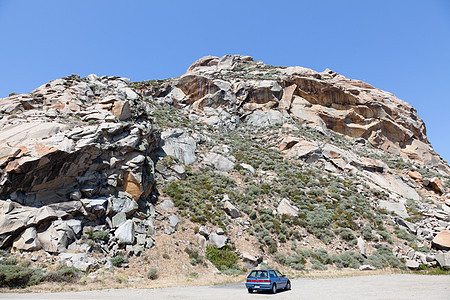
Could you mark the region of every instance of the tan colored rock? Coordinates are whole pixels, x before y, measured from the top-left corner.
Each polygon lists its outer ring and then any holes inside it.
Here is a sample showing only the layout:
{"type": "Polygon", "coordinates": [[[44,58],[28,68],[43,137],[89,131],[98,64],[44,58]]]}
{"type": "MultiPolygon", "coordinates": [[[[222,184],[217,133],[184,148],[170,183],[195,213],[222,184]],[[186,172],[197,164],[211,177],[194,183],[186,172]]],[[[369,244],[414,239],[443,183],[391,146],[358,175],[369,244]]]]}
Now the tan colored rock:
{"type": "Polygon", "coordinates": [[[448,230],[443,230],[437,234],[432,241],[432,244],[434,248],[445,250],[450,250],[450,231],[448,230]]]}
{"type": "Polygon", "coordinates": [[[39,240],[37,238],[37,232],[35,227],[29,227],[16,238],[13,243],[13,248],[18,249],[16,250],[34,251],[39,250],[41,247],[39,240]]]}
{"type": "Polygon", "coordinates": [[[207,95],[216,93],[219,89],[214,83],[212,79],[207,78],[203,76],[193,75],[183,75],[178,81],[176,85],[186,96],[188,98],[184,101],[189,104],[190,104],[202,98],[207,95]]]}
{"type": "Polygon", "coordinates": [[[141,184],[131,172],[127,172],[123,181],[121,185],[124,191],[131,195],[134,200],[137,201],[143,193],[141,184]]]}
{"type": "Polygon", "coordinates": [[[200,67],[206,67],[213,66],[217,66],[219,59],[218,57],[214,56],[206,56],[201,58],[196,61],[188,68],[188,72],[192,71],[197,68],[200,67]]]}
{"type": "Polygon", "coordinates": [[[56,220],[43,232],[38,232],[37,237],[40,244],[43,249],[48,252],[53,253],[64,252],[67,248],[68,242],[69,244],[70,239],[74,237],[74,233],[70,227],[62,221],[56,220]]]}
{"type": "Polygon", "coordinates": [[[420,200],[421,198],[419,194],[411,187],[404,182],[398,175],[383,173],[369,172],[365,171],[361,174],[371,181],[368,182],[369,185],[373,183],[377,185],[377,189],[381,188],[395,193],[401,196],[406,199],[420,200]]]}
{"type": "Polygon", "coordinates": [[[203,235],[199,234],[197,234],[195,235],[197,243],[202,251],[205,251],[206,249],[207,240],[206,239],[203,235]]]}
{"type": "Polygon", "coordinates": [[[413,179],[417,181],[421,181],[422,179],[422,178],[421,174],[415,171],[409,170],[408,173],[409,176],[413,179]]]}
{"type": "Polygon", "coordinates": [[[281,152],[282,151],[290,149],[296,144],[300,141],[300,138],[296,137],[285,137],[281,142],[278,148],[281,152]]]}
{"type": "Polygon", "coordinates": [[[115,101],[112,108],[112,114],[118,118],[120,120],[126,120],[130,118],[131,118],[131,114],[130,105],[128,101],[115,101]]]}
{"type": "Polygon", "coordinates": [[[438,194],[441,195],[445,193],[446,191],[446,189],[444,185],[439,178],[435,177],[431,179],[430,178],[428,185],[426,185],[438,194]]]}
{"type": "Polygon", "coordinates": [[[286,151],[287,156],[291,157],[295,157],[297,156],[301,158],[306,158],[319,150],[319,147],[315,143],[302,139],[296,143],[289,149],[286,151]]]}
{"type": "Polygon", "coordinates": [[[297,87],[297,85],[293,84],[283,89],[283,94],[279,104],[280,109],[288,110],[290,108],[293,96],[295,91],[297,87]]]}

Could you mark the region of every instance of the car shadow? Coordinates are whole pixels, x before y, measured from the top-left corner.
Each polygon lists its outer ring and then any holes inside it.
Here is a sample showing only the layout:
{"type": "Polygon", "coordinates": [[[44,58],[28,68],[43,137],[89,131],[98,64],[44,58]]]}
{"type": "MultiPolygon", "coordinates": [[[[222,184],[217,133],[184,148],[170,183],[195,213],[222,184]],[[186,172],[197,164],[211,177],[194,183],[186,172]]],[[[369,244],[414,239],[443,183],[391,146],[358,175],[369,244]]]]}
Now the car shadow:
{"type": "Polygon", "coordinates": [[[264,295],[271,295],[276,296],[277,294],[281,294],[292,291],[290,290],[278,290],[276,294],[272,294],[270,290],[257,290],[259,291],[254,291],[250,294],[255,295],[259,295],[257,294],[264,295]]]}

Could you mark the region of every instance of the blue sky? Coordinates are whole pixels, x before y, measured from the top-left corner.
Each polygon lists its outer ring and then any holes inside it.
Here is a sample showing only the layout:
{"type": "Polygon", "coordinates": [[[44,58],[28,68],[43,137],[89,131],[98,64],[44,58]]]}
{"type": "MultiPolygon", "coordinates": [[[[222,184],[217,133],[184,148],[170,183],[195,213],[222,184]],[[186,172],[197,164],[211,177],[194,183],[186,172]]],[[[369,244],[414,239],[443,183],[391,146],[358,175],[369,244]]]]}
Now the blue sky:
{"type": "Polygon", "coordinates": [[[450,107],[450,0],[409,1],[344,1],[329,0],[315,1],[244,1],[184,1],[118,1],[82,0],[72,1],[0,0],[0,97],[5,97],[12,92],[21,93],[28,92],[44,83],[73,73],[85,76],[89,74],[126,76],[135,81],[179,76],[197,59],[205,55],[245,54],[273,65],[299,65],[320,71],[329,68],[348,77],[362,80],[390,92],[413,105],[427,125],[428,137],[437,152],[448,161],[450,157],[449,120],[450,107]]]}

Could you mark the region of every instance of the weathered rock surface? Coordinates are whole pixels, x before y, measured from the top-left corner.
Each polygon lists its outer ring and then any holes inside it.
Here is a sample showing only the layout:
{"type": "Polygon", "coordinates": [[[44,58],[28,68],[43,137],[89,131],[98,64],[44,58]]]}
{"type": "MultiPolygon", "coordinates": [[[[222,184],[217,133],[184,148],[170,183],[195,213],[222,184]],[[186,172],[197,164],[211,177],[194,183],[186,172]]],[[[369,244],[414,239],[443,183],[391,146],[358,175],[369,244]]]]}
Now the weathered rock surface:
{"type": "Polygon", "coordinates": [[[210,233],[209,240],[210,242],[219,249],[223,248],[226,244],[227,240],[227,238],[225,235],[221,235],[213,233],[211,235],[210,233]]]}
{"type": "Polygon", "coordinates": [[[403,218],[408,218],[409,216],[404,205],[405,204],[393,202],[382,200],[380,200],[379,203],[380,208],[382,209],[386,209],[387,211],[396,213],[399,216],[403,218]]]}
{"type": "Polygon", "coordinates": [[[434,247],[438,248],[439,249],[450,250],[450,230],[443,230],[437,234],[432,241],[434,247]]]}
{"type": "Polygon", "coordinates": [[[406,260],[406,264],[405,262],[406,267],[410,269],[415,270],[419,269],[419,265],[420,265],[417,261],[413,260],[406,260]]]}
{"type": "Polygon", "coordinates": [[[134,224],[132,220],[128,220],[122,224],[117,228],[115,232],[115,236],[118,240],[120,244],[133,244],[135,236],[135,229],[134,224]]]}
{"type": "Polygon", "coordinates": [[[85,253],[62,253],[59,255],[60,261],[60,262],[65,264],[70,267],[74,267],[84,272],[91,270],[91,271],[98,267],[98,264],[96,260],[85,253]]]}
{"type": "Polygon", "coordinates": [[[450,253],[437,253],[435,257],[436,261],[438,262],[441,267],[450,268],[450,253]]]}
{"type": "Polygon", "coordinates": [[[162,148],[166,155],[170,155],[179,159],[184,163],[188,165],[193,163],[196,159],[195,153],[196,147],[196,141],[187,133],[182,130],[169,130],[161,132],[161,136],[163,143],[162,148]]]}
{"type": "Polygon", "coordinates": [[[245,84],[237,85],[238,79],[245,78],[246,70],[265,66],[246,56],[234,56],[226,59],[226,64],[215,63],[225,58],[211,57],[203,58],[194,63],[187,73],[173,85],[183,91],[184,96],[183,102],[195,109],[226,107],[232,110],[240,109],[244,115],[250,111],[245,121],[256,126],[268,126],[283,123],[292,117],[304,122],[317,129],[327,128],[352,137],[362,137],[380,149],[421,161],[429,166],[438,164],[441,160],[433,150],[426,139],[425,126],[412,106],[389,93],[380,90],[360,81],[349,79],[330,70],[319,73],[309,69],[298,67],[273,67],[273,79],[257,80],[257,76],[253,79],[248,79],[245,84]],[[218,77],[227,70],[226,80],[232,84],[219,84],[213,79],[218,77]],[[232,89],[234,82],[237,88],[232,89]]]}
{"type": "Polygon", "coordinates": [[[290,204],[289,200],[283,198],[280,202],[277,208],[277,212],[282,215],[284,214],[289,216],[294,217],[298,216],[298,208],[290,204]]]}
{"type": "Polygon", "coordinates": [[[224,205],[224,208],[225,212],[233,218],[237,218],[241,215],[239,211],[230,201],[226,201],[224,205]]]}
{"type": "Polygon", "coordinates": [[[366,256],[367,256],[367,248],[366,243],[362,237],[358,237],[357,242],[357,246],[361,255],[366,256]]]}
{"type": "MultiPolygon", "coordinates": [[[[46,251],[50,255],[60,255],[60,261],[83,270],[92,270],[103,264],[106,258],[119,254],[139,256],[155,244],[161,235],[173,234],[175,252],[194,245],[203,256],[207,243],[222,249],[228,242],[237,249],[244,249],[240,263],[249,268],[258,265],[263,257],[249,254],[261,251],[270,259],[274,250],[291,257],[299,241],[304,248],[317,244],[334,252],[353,251],[369,258],[375,249],[387,246],[413,270],[421,264],[447,266],[447,252],[450,248],[445,234],[450,230],[449,167],[433,150],[426,137],[425,126],[413,107],[390,94],[357,80],[348,79],[328,69],[321,73],[301,67],[277,67],[265,65],[247,56],[228,55],[221,58],[210,56],[197,61],[179,78],[133,83],[127,78],[90,75],[84,79],[74,75],[49,82],[31,93],[0,99],[0,248],[15,251],[46,251]],[[401,231],[393,235],[395,224],[409,232],[408,237],[401,231]],[[335,226],[348,228],[341,238],[335,226]],[[423,247],[432,249],[426,254],[419,251],[423,247]],[[93,255],[106,256],[93,261],[93,255]],[[279,247],[286,242],[292,247],[279,247]],[[370,228],[375,222],[379,228],[370,228]]],[[[373,268],[363,265],[362,270],[373,268]]]]}
{"type": "Polygon", "coordinates": [[[25,230],[25,231],[21,233],[19,237],[17,237],[13,243],[13,248],[20,250],[31,251],[38,250],[41,248],[41,244],[37,238],[37,232],[35,227],[30,227],[25,230]]]}

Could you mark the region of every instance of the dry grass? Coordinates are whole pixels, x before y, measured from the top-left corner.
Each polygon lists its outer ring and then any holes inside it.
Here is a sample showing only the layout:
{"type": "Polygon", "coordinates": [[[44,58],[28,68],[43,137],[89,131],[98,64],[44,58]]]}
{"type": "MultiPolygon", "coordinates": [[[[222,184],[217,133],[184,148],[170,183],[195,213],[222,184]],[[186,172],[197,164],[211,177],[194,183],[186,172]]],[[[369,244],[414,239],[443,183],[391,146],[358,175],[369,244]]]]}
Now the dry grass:
{"type": "MultiPolygon", "coordinates": [[[[209,286],[236,283],[241,283],[245,281],[246,275],[234,276],[228,276],[220,274],[214,274],[211,272],[208,274],[199,274],[198,278],[192,278],[188,277],[186,271],[174,276],[169,276],[162,274],[157,280],[150,280],[140,274],[134,273],[132,268],[128,269],[118,269],[112,272],[106,272],[92,276],[86,276],[77,283],[45,283],[23,289],[0,289],[0,293],[6,292],[21,293],[58,292],[80,291],[93,290],[112,289],[133,288],[148,289],[181,286],[209,286]],[[138,282],[129,281],[129,278],[135,278],[140,277],[142,281],[138,282]]],[[[338,270],[289,272],[288,278],[331,278],[355,276],[380,275],[404,273],[414,273],[390,269],[369,271],[364,271],[345,269],[338,270]]]]}

